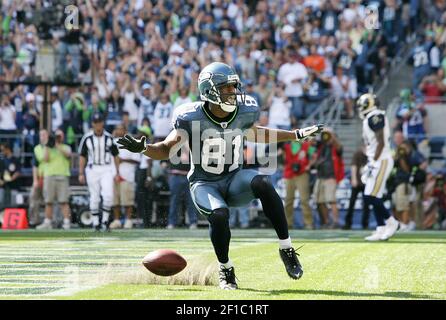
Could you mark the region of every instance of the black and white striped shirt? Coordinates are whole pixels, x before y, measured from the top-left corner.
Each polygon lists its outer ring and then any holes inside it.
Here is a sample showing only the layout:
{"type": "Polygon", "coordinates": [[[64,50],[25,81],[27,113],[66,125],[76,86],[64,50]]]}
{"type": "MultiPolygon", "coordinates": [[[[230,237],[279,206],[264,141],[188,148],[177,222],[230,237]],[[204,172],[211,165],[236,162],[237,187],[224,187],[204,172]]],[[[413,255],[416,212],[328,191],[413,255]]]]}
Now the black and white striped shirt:
{"type": "Polygon", "coordinates": [[[109,165],[113,163],[113,158],[119,154],[118,148],[113,139],[112,135],[104,130],[103,135],[99,136],[95,135],[94,132],[90,132],[84,135],[80,143],[79,148],[79,154],[87,158],[87,165],[109,165]]]}

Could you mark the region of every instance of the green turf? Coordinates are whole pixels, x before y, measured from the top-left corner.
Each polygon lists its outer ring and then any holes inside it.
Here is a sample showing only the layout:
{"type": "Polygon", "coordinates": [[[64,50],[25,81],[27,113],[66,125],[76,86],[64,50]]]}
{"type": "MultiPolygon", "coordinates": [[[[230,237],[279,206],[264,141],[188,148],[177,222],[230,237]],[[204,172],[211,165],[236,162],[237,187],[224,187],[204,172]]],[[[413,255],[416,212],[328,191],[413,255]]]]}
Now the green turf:
{"type": "Polygon", "coordinates": [[[289,279],[280,260],[274,232],[270,230],[233,230],[230,256],[235,264],[240,290],[228,292],[216,288],[215,260],[207,230],[157,230],[116,231],[105,235],[81,230],[44,232],[34,231],[0,231],[0,299],[261,299],[446,299],[446,232],[414,232],[397,235],[388,242],[368,243],[362,241],[367,232],[357,231],[292,231],[291,235],[296,246],[305,244],[299,251],[305,274],[298,282],[289,279]],[[201,279],[208,275],[207,285],[171,284],[172,279],[152,276],[141,264],[142,259],[148,252],[160,248],[172,248],[185,256],[190,264],[177,278],[192,282],[191,274],[201,279]]]}

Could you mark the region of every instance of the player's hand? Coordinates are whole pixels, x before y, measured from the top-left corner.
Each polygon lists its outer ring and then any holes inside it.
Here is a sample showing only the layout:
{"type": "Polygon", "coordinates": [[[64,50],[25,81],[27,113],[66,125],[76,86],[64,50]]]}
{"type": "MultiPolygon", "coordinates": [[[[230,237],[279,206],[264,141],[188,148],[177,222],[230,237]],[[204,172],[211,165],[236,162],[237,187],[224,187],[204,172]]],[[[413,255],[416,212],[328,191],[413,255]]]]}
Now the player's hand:
{"type": "Polygon", "coordinates": [[[136,139],[129,135],[125,135],[125,136],[118,139],[116,143],[120,144],[119,149],[126,149],[134,153],[141,153],[145,151],[147,146],[146,141],[146,137],[144,136],[140,139],[136,139]]]}
{"type": "Polygon", "coordinates": [[[295,130],[296,135],[296,139],[297,141],[301,140],[305,140],[316,136],[318,134],[322,132],[324,128],[324,125],[322,124],[319,124],[300,129],[295,130]]]}
{"type": "Polygon", "coordinates": [[[85,176],[84,174],[80,174],[78,179],[80,184],[83,185],[84,185],[86,181],[85,176]]]}
{"type": "Polygon", "coordinates": [[[122,180],[123,182],[123,180],[119,174],[114,177],[114,182],[116,183],[120,183],[122,180]]]}

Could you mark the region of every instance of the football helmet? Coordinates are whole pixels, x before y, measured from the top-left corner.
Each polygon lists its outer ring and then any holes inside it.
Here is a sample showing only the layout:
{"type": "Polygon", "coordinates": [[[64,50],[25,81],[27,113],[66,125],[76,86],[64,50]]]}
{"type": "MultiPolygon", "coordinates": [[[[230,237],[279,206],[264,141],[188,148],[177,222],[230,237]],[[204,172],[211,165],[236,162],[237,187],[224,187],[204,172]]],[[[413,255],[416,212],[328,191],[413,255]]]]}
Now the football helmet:
{"type": "Polygon", "coordinates": [[[377,109],[377,99],[375,95],[370,93],[367,93],[360,96],[356,103],[358,110],[359,118],[364,119],[366,115],[367,114],[372,111],[376,109],[377,109]]]}
{"type": "Polygon", "coordinates": [[[203,101],[207,101],[213,104],[219,105],[225,112],[232,112],[236,109],[238,98],[239,96],[243,102],[245,99],[245,94],[241,89],[241,83],[239,77],[233,68],[224,63],[219,62],[215,62],[206,66],[200,73],[198,79],[198,88],[200,93],[200,97],[203,101]],[[236,90],[232,93],[224,93],[219,90],[226,85],[233,85],[236,90]]]}

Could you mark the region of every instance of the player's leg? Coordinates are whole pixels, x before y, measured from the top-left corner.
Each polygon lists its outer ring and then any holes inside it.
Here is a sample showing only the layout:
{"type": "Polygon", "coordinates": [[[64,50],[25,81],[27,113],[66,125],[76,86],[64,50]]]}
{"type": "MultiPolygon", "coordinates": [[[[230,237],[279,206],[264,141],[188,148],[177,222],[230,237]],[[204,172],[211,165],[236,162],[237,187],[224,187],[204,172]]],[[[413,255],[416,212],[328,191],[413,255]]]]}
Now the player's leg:
{"type": "Polygon", "coordinates": [[[101,229],[102,231],[109,230],[109,219],[113,202],[114,177],[109,171],[105,171],[100,174],[100,193],[102,197],[102,214],[101,229]]]}
{"type": "Polygon", "coordinates": [[[220,288],[229,290],[233,289],[237,289],[237,285],[235,277],[234,267],[229,257],[229,247],[231,236],[231,232],[229,226],[229,208],[222,195],[217,183],[195,183],[190,189],[193,202],[199,212],[206,217],[209,222],[209,232],[211,241],[220,266],[219,271],[219,278],[220,288]]]}
{"type": "Polygon", "coordinates": [[[100,193],[100,174],[94,169],[89,169],[88,166],[85,173],[86,175],[86,179],[88,187],[90,199],[89,207],[92,217],[93,223],[93,227],[96,228],[99,226],[99,215],[100,193]]]}
{"type": "Polygon", "coordinates": [[[398,221],[392,216],[384,205],[383,196],[387,179],[393,167],[393,159],[391,158],[381,160],[368,176],[366,180],[364,194],[364,205],[368,206],[372,205],[373,207],[375,218],[377,222],[377,229],[372,235],[366,238],[366,240],[371,241],[386,240],[392,236],[396,231],[398,227],[398,221]]]}
{"type": "Polygon", "coordinates": [[[56,186],[54,185],[54,181],[53,177],[49,176],[45,177],[44,178],[43,186],[43,190],[45,205],[45,218],[43,223],[36,227],[36,229],[41,230],[48,229],[52,229],[53,207],[53,203],[55,202],[56,198],[56,186]]]}
{"type": "Polygon", "coordinates": [[[198,213],[196,209],[192,200],[191,193],[189,189],[189,183],[186,177],[184,177],[184,184],[186,208],[189,219],[189,228],[192,229],[196,229],[197,227],[198,213]]]}
{"type": "Polygon", "coordinates": [[[120,204],[124,207],[126,218],[126,220],[124,224],[124,228],[127,229],[131,229],[133,228],[133,224],[132,220],[133,210],[135,202],[135,182],[123,181],[120,183],[122,184],[120,192],[121,194],[121,199],[122,203],[120,204]]]}
{"type": "Polygon", "coordinates": [[[329,228],[336,228],[339,226],[338,221],[339,213],[337,205],[336,196],[336,190],[337,186],[336,181],[333,177],[333,179],[325,179],[323,180],[324,188],[325,196],[324,194],[325,200],[325,202],[328,203],[331,210],[332,216],[332,223],[329,228]]]}
{"type": "MultiPolygon", "coordinates": [[[[370,207],[368,206],[363,205],[362,223],[363,230],[364,229],[368,229],[369,223],[370,211],[370,207]]],[[[363,198],[364,196],[364,186],[363,184],[361,188],[360,186],[360,193],[361,191],[363,198]]]]}
{"type": "Polygon", "coordinates": [[[352,187],[351,190],[351,195],[349,200],[349,204],[347,212],[345,219],[345,223],[343,227],[344,230],[348,230],[351,229],[353,216],[354,207],[357,199],[358,194],[360,190],[360,187],[356,186],[358,187],[352,187]]]}
{"type": "Polygon", "coordinates": [[[316,202],[317,206],[317,210],[319,215],[320,222],[320,226],[322,229],[327,228],[328,224],[328,209],[326,206],[324,194],[324,186],[321,179],[318,178],[315,183],[314,190],[314,198],[316,202]]]}
{"type": "Polygon", "coordinates": [[[67,230],[71,228],[71,213],[69,205],[69,199],[70,195],[69,186],[69,177],[65,177],[61,176],[63,177],[58,177],[57,186],[57,199],[62,211],[64,219],[63,222],[63,226],[62,226],[64,230],[67,230]]]}
{"type": "Polygon", "coordinates": [[[110,224],[110,228],[113,229],[121,228],[122,224],[120,220],[121,213],[120,188],[120,183],[114,182],[113,195],[113,215],[114,219],[110,224]]]}
{"type": "Polygon", "coordinates": [[[288,225],[289,228],[293,228],[294,224],[294,205],[296,186],[296,181],[297,177],[292,178],[284,179],[285,183],[286,194],[285,201],[285,209],[286,217],[288,225]]]}
{"type": "Polygon", "coordinates": [[[310,188],[309,173],[303,173],[296,178],[296,182],[300,197],[300,204],[303,216],[305,229],[313,229],[313,219],[312,212],[311,208],[309,204],[310,194],[310,188]]]}
{"type": "Polygon", "coordinates": [[[295,280],[302,276],[303,271],[291,242],[288,230],[288,226],[282,201],[270,181],[269,176],[261,175],[255,170],[239,170],[232,178],[228,190],[228,204],[231,206],[243,206],[248,204],[252,199],[256,198],[260,199],[265,216],[270,220],[274,228],[279,239],[279,253],[285,265],[288,275],[295,280]]]}

